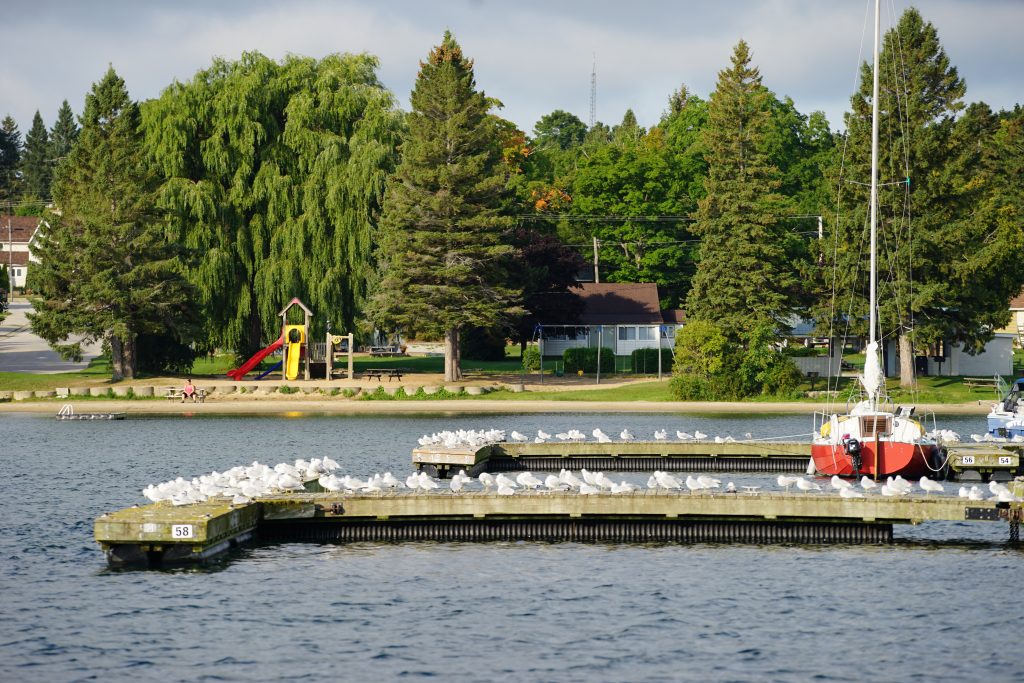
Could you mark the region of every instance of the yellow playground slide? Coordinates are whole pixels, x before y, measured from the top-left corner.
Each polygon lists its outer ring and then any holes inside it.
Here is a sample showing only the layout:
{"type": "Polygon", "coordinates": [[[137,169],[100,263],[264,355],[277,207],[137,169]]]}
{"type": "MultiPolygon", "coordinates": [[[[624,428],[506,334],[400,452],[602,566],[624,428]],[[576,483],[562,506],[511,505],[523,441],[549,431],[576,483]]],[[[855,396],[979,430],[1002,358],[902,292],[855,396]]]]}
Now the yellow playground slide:
{"type": "Polygon", "coordinates": [[[287,364],[285,370],[285,376],[287,380],[294,380],[298,378],[301,355],[301,351],[304,341],[304,329],[300,324],[295,326],[288,326],[285,333],[286,343],[286,354],[287,364]]]}

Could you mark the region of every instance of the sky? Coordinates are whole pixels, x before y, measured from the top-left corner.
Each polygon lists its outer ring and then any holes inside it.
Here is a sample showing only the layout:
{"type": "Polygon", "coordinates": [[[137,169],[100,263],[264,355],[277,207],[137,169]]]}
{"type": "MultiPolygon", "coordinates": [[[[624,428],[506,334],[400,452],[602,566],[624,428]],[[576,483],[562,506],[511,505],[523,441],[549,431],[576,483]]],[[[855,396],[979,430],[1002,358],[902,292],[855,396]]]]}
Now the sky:
{"type": "MultiPolygon", "coordinates": [[[[186,81],[217,57],[235,59],[253,49],[277,60],[290,53],[318,58],[331,53],[371,53],[380,59],[379,77],[405,110],[420,62],[449,28],[475,63],[478,87],[505,104],[502,115],[529,133],[540,116],[562,108],[589,123],[592,68],[597,68],[596,120],[615,125],[631,107],[641,125],[654,125],[666,109],[669,96],[682,85],[707,98],[739,39],[747,40],[766,85],[779,96],[790,96],[801,113],[823,110],[836,130],[856,85],[858,64],[871,56],[869,0],[589,0],[362,0],[4,0],[4,52],[0,60],[0,116],[12,114],[24,136],[37,108],[49,128],[63,99],[79,114],[86,93],[111,64],[124,79],[134,100],[154,98],[172,81],[186,81]]],[[[967,84],[967,102],[982,100],[999,110],[1024,101],[1024,0],[917,0],[924,18],[936,25],[943,48],[967,84]]],[[[882,0],[882,30],[912,4],[906,0],[882,0]]]]}

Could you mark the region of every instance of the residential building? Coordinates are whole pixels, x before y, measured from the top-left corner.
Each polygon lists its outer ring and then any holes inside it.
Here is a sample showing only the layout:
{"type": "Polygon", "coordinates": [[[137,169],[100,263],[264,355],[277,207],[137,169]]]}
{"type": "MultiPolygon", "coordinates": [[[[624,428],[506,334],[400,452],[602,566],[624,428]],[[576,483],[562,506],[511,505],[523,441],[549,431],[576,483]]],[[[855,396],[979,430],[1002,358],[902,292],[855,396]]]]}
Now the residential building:
{"type": "MultiPolygon", "coordinates": [[[[0,263],[8,266],[14,288],[24,288],[30,264],[35,260],[32,255],[32,245],[38,234],[39,229],[43,222],[38,216],[17,216],[5,215],[0,217],[0,263]]],[[[0,289],[8,290],[8,282],[0,283],[0,289]]]]}

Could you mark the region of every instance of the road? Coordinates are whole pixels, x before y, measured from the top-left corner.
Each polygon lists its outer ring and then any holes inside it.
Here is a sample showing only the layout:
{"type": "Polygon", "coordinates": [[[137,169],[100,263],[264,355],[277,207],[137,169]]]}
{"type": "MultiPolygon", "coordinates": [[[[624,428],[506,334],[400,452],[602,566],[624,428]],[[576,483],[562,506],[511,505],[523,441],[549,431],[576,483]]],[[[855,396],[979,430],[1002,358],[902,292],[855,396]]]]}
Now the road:
{"type": "Polygon", "coordinates": [[[100,343],[83,346],[83,362],[77,363],[65,361],[41,338],[32,333],[26,316],[33,310],[31,304],[24,298],[11,300],[8,315],[0,324],[0,371],[11,372],[26,372],[46,374],[75,371],[87,367],[89,361],[102,353],[100,343]]]}

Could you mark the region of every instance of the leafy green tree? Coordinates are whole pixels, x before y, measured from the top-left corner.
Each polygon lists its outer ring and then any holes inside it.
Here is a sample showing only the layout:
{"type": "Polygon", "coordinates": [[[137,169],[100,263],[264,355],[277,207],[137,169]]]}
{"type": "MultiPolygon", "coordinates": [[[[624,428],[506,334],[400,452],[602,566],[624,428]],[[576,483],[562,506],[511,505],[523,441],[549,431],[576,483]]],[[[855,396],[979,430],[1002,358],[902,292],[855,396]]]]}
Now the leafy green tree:
{"type": "Polygon", "coordinates": [[[716,321],[735,338],[764,322],[784,325],[796,308],[798,283],[787,245],[790,235],[778,218],[788,210],[785,198],[779,194],[781,175],[768,154],[767,139],[772,129],[771,95],[763,86],[758,69],[750,64],[750,48],[741,40],[734,50],[731,67],[720,72],[715,92],[711,95],[703,138],[709,171],[705,185],[706,197],[700,201],[694,230],[702,237],[699,261],[687,302],[688,315],[693,319],[716,321]]]}
{"type": "Polygon", "coordinates": [[[173,248],[164,240],[164,228],[154,210],[157,178],[147,160],[141,132],[138,106],[130,100],[124,82],[111,67],[86,97],[81,136],[65,163],[60,166],[54,189],[60,213],[52,216],[35,253],[41,261],[32,268],[39,296],[32,301],[36,312],[30,316],[33,331],[67,358],[81,358],[81,342],[68,342],[70,335],[81,335],[84,341],[102,340],[110,349],[113,379],[134,378],[137,366],[137,338],[142,334],[154,334],[181,329],[188,320],[192,293],[179,272],[173,248]]]}
{"type": "Polygon", "coordinates": [[[588,252],[591,239],[596,237],[600,244],[600,278],[609,282],[653,282],[659,285],[665,307],[677,306],[688,290],[692,259],[687,243],[692,236],[687,219],[681,217],[692,208],[687,179],[676,176],[677,151],[669,146],[669,138],[664,128],[656,127],[648,133],[638,126],[632,112],[628,112],[609,137],[596,134],[585,143],[572,180],[570,213],[579,217],[572,232],[565,235],[588,252]]]}
{"type": "Polygon", "coordinates": [[[719,325],[709,320],[691,320],[676,334],[673,373],[670,383],[670,391],[677,400],[726,400],[737,397],[737,387],[733,377],[738,364],[739,349],[719,325]]]}
{"type": "Polygon", "coordinates": [[[534,126],[533,137],[536,150],[545,150],[555,149],[566,151],[583,143],[588,127],[576,115],[560,110],[556,110],[547,115],[542,116],[534,126]]]}
{"type": "Polygon", "coordinates": [[[463,327],[495,327],[516,313],[520,292],[509,286],[502,264],[514,249],[502,243],[509,221],[499,213],[505,200],[507,170],[488,113],[492,103],[476,88],[472,61],[466,58],[451,32],[446,32],[440,45],[434,48],[421,66],[411,98],[412,110],[408,116],[408,133],[402,146],[402,159],[394,176],[388,184],[381,223],[380,278],[369,313],[379,326],[445,335],[445,381],[454,381],[461,377],[459,336],[463,327]]]}
{"type": "Polygon", "coordinates": [[[23,183],[23,191],[27,196],[40,200],[49,200],[49,195],[53,164],[50,155],[51,151],[47,129],[38,110],[34,114],[32,126],[26,136],[24,150],[20,163],[23,183]]]}
{"type": "Polygon", "coordinates": [[[160,203],[172,212],[172,236],[189,248],[193,256],[186,273],[198,292],[207,323],[206,344],[251,353],[279,335],[277,312],[291,297],[300,297],[316,314],[317,327],[329,318],[337,329],[352,329],[361,314],[373,268],[372,251],[385,180],[395,166],[402,119],[392,97],[376,78],[377,59],[368,55],[331,55],[321,60],[292,56],[279,63],[252,51],[233,63],[219,59],[187,83],[174,83],[142,110],[148,148],[167,179],[161,188],[160,203]]]}
{"type": "Polygon", "coordinates": [[[750,331],[745,340],[745,349],[735,374],[739,392],[746,396],[757,395],[785,395],[791,393],[801,381],[800,373],[794,362],[777,347],[778,332],[771,324],[763,323],[756,326],[750,331]]]}
{"type": "Polygon", "coordinates": [[[22,149],[22,143],[21,136],[16,123],[11,116],[7,115],[0,123],[0,204],[8,204],[7,209],[19,197],[21,181],[19,172],[22,149]]]}

